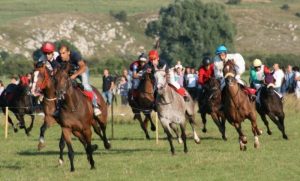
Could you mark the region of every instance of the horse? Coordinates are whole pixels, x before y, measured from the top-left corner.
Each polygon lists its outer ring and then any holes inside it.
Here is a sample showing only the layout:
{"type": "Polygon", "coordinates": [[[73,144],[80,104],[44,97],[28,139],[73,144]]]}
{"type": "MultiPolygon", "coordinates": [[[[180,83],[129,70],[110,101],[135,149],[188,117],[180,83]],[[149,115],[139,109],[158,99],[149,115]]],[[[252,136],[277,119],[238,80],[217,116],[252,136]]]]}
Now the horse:
{"type": "MultiPolygon", "coordinates": [[[[25,76],[19,76],[20,81],[18,85],[13,84],[9,84],[0,97],[0,107],[1,107],[4,114],[7,114],[6,111],[5,107],[9,107],[9,110],[12,111],[19,122],[19,127],[20,129],[24,129],[27,136],[29,136],[30,131],[32,130],[35,118],[34,111],[33,101],[33,97],[30,93],[29,82],[28,78],[25,76]],[[31,122],[28,128],[26,128],[24,118],[25,114],[29,114],[31,118],[31,122]]],[[[8,122],[13,126],[14,132],[18,132],[18,129],[14,124],[9,115],[8,117],[8,122]]]]}
{"type": "Polygon", "coordinates": [[[207,120],[206,119],[206,114],[210,114],[213,120],[217,126],[219,130],[222,135],[222,138],[225,142],[227,139],[225,133],[225,123],[226,121],[224,113],[220,110],[221,100],[222,102],[221,95],[220,82],[212,76],[204,86],[204,93],[203,100],[199,100],[202,98],[199,95],[198,101],[201,118],[202,118],[203,128],[202,130],[204,133],[207,132],[206,125],[207,120]]]}
{"type": "MultiPolygon", "coordinates": [[[[38,145],[38,149],[41,150],[45,146],[44,137],[45,132],[48,127],[57,122],[57,120],[52,116],[56,108],[56,104],[57,98],[55,88],[55,82],[54,78],[50,76],[50,72],[43,63],[36,65],[34,76],[34,83],[32,89],[32,93],[34,94],[38,93],[42,93],[44,97],[43,101],[43,105],[45,117],[44,118],[44,122],[40,130],[40,140],[38,145]]],[[[108,149],[110,148],[110,143],[106,137],[106,133],[105,131],[107,122],[107,118],[108,114],[106,105],[103,98],[99,92],[93,87],[93,91],[97,92],[98,100],[98,104],[101,105],[101,109],[102,113],[99,118],[94,118],[98,121],[93,120],[93,126],[94,130],[100,137],[103,140],[105,148],[108,149]],[[101,129],[99,131],[99,124],[101,129]]],[[[61,138],[59,146],[62,150],[64,146],[64,140],[61,138]]],[[[59,162],[61,164],[63,163],[63,159],[61,154],[59,162]]]]}
{"type": "Polygon", "coordinates": [[[289,138],[288,137],[285,132],[285,128],[284,123],[285,115],[283,109],[283,104],[281,99],[274,89],[274,85],[273,82],[275,82],[275,81],[272,75],[270,75],[271,79],[274,81],[267,84],[269,85],[263,85],[260,89],[260,95],[259,99],[260,103],[256,102],[256,109],[264,123],[267,128],[267,132],[270,136],[272,134],[271,129],[270,131],[268,120],[267,121],[266,115],[268,115],[271,120],[276,124],[278,128],[282,133],[282,137],[287,140],[289,138]]]}
{"type": "MultiPolygon", "coordinates": [[[[176,153],[172,141],[172,137],[171,130],[172,128],[178,136],[176,124],[179,124],[181,131],[181,138],[184,144],[184,152],[187,153],[188,151],[186,142],[186,138],[185,127],[186,123],[185,120],[188,119],[192,126],[194,138],[196,143],[200,143],[200,140],[194,128],[195,123],[194,106],[194,101],[185,102],[184,98],[175,91],[168,83],[167,78],[167,74],[164,68],[156,70],[154,75],[155,77],[157,88],[157,96],[156,100],[157,106],[157,113],[165,133],[166,133],[171,149],[172,156],[176,153]]],[[[191,96],[188,94],[189,99],[192,100],[191,96]]]]}
{"type": "Polygon", "coordinates": [[[260,143],[258,137],[261,133],[261,130],[258,129],[256,121],[255,103],[250,101],[247,94],[242,89],[235,78],[236,74],[233,61],[229,60],[224,65],[223,72],[225,80],[225,85],[224,89],[222,93],[224,109],[225,116],[229,123],[233,125],[236,129],[239,135],[240,150],[244,151],[248,148],[246,146],[247,142],[247,138],[242,131],[241,123],[246,119],[250,119],[252,127],[252,131],[254,135],[254,148],[258,148],[260,143]]]}
{"type": "Polygon", "coordinates": [[[137,119],[139,122],[141,127],[145,134],[147,139],[151,139],[150,138],[147,128],[147,124],[149,120],[151,124],[151,130],[155,132],[156,128],[151,117],[151,114],[155,100],[154,95],[154,84],[152,76],[154,76],[150,73],[145,72],[142,79],[141,80],[138,89],[138,91],[134,91],[133,88],[128,94],[128,102],[131,108],[134,115],[134,119],[137,119]],[[142,119],[141,113],[143,113],[145,117],[144,122],[142,119]],[[138,94],[134,96],[133,95],[133,94],[138,94]]]}

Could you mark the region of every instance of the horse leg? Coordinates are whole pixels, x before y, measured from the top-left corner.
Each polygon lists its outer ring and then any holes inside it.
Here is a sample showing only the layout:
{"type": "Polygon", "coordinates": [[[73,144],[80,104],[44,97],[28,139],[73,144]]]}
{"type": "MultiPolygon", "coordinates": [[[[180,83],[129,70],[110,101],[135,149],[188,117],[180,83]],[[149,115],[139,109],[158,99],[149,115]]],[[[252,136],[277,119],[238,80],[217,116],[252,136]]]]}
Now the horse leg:
{"type": "Polygon", "coordinates": [[[206,133],[207,132],[206,125],[207,120],[206,119],[206,113],[205,112],[201,112],[201,117],[203,125],[203,127],[202,132],[206,133]]]}
{"type": "Polygon", "coordinates": [[[91,139],[92,133],[90,128],[83,130],[82,136],[84,136],[84,138],[86,146],[86,151],[87,157],[90,163],[91,167],[91,169],[95,169],[95,163],[93,157],[93,153],[98,147],[97,145],[93,145],[92,147],[91,143],[91,139]]]}
{"type": "Polygon", "coordinates": [[[174,154],[175,156],[175,151],[172,141],[172,136],[170,130],[171,129],[168,123],[166,122],[170,122],[168,120],[161,118],[161,122],[164,129],[164,131],[167,135],[167,138],[169,142],[171,150],[170,150],[173,156],[174,154]]]}
{"type": "Polygon", "coordinates": [[[27,136],[29,136],[29,133],[25,125],[24,115],[19,113],[18,114],[17,112],[16,117],[19,121],[19,128],[22,129],[23,128],[24,129],[27,136]]]}
{"type": "Polygon", "coordinates": [[[69,128],[63,128],[62,130],[64,139],[67,145],[68,149],[68,156],[70,161],[71,171],[71,172],[75,171],[74,164],[74,152],[71,142],[71,132],[69,128]]]}
{"type": "Polygon", "coordinates": [[[253,114],[250,118],[252,129],[252,131],[254,135],[254,146],[255,148],[259,148],[260,143],[259,142],[258,135],[261,133],[257,126],[256,120],[254,115],[253,114]]]}
{"type": "Polygon", "coordinates": [[[259,113],[262,120],[267,128],[267,131],[268,135],[272,135],[272,132],[269,127],[269,123],[267,119],[265,114],[261,113],[259,113]]]}
{"type": "Polygon", "coordinates": [[[101,136],[103,136],[103,140],[104,146],[106,149],[110,149],[111,147],[110,141],[108,139],[106,135],[106,125],[102,122],[100,122],[100,127],[103,135],[101,136]]]}
{"type": "Polygon", "coordinates": [[[146,112],[148,113],[144,113],[145,117],[149,120],[151,125],[151,129],[152,131],[156,131],[156,127],[154,123],[153,122],[153,121],[151,117],[151,112],[146,112]]]}
{"type": "Polygon", "coordinates": [[[186,138],[185,127],[184,123],[181,123],[180,126],[181,130],[182,134],[181,132],[181,137],[183,141],[184,145],[184,152],[187,153],[188,151],[186,142],[186,138]]]}
{"type": "Polygon", "coordinates": [[[288,137],[285,132],[284,117],[285,119],[284,112],[283,114],[278,116],[279,122],[282,126],[282,134],[284,139],[288,140],[288,137]]]}
{"type": "Polygon", "coordinates": [[[59,160],[59,165],[62,165],[64,163],[63,156],[63,152],[65,145],[65,141],[63,135],[63,134],[62,132],[59,144],[60,153],[59,160]]]}
{"type": "Polygon", "coordinates": [[[28,133],[32,130],[35,118],[35,115],[31,114],[30,117],[31,117],[31,121],[30,125],[27,129],[28,133]]]}
{"type": "Polygon", "coordinates": [[[150,137],[146,128],[143,121],[142,122],[142,118],[140,112],[134,112],[136,120],[137,118],[139,122],[141,127],[145,134],[147,139],[150,140],[150,137]]]}
{"type": "Polygon", "coordinates": [[[182,138],[180,137],[179,136],[178,132],[178,128],[175,123],[170,123],[170,127],[174,132],[175,133],[179,144],[182,144],[183,142],[182,138]]]}
{"type": "MultiPolygon", "coordinates": [[[[268,115],[273,122],[277,125],[278,129],[282,132],[284,140],[285,138],[286,140],[286,135],[284,130],[284,126],[281,122],[283,122],[283,120],[280,122],[280,120],[279,122],[280,118],[277,120],[276,116],[272,113],[270,112],[268,115]]],[[[282,115],[281,118],[282,120],[282,115]]]]}
{"type": "Polygon", "coordinates": [[[240,149],[242,151],[246,151],[247,147],[246,148],[247,140],[247,139],[244,135],[242,131],[241,124],[242,123],[234,123],[234,127],[235,127],[239,135],[239,139],[240,149]]]}
{"type": "Polygon", "coordinates": [[[226,118],[224,116],[220,116],[219,119],[220,121],[221,119],[221,125],[223,133],[222,131],[222,137],[224,141],[227,141],[227,138],[225,133],[226,131],[226,124],[225,126],[226,122],[226,118]]]}
{"type": "Polygon", "coordinates": [[[223,125],[216,113],[212,112],[211,115],[212,118],[214,122],[217,126],[219,130],[222,135],[222,139],[225,140],[227,139],[225,135],[225,131],[224,130],[223,125]]]}
{"type": "MultiPolygon", "coordinates": [[[[93,119],[92,124],[93,129],[96,134],[102,139],[100,140],[103,140],[103,136],[101,132],[99,124],[97,123],[95,119],[93,119]]],[[[98,119],[100,118],[95,118],[98,119]]]]}
{"type": "Polygon", "coordinates": [[[40,128],[40,134],[38,148],[39,151],[43,148],[45,147],[45,142],[44,138],[45,132],[48,127],[46,121],[46,116],[43,124],[40,128]]]}
{"type": "Polygon", "coordinates": [[[187,119],[188,119],[190,124],[192,128],[193,134],[193,136],[195,143],[199,144],[200,143],[200,139],[197,134],[195,127],[195,125],[196,125],[194,116],[190,116],[186,114],[187,119]]]}
{"type": "MultiPolygon", "coordinates": [[[[12,120],[8,114],[8,121],[12,126],[14,130],[14,132],[18,132],[18,129],[14,124],[12,120]]],[[[4,114],[5,115],[9,113],[6,113],[6,111],[5,107],[2,107],[2,110],[4,114]]]]}

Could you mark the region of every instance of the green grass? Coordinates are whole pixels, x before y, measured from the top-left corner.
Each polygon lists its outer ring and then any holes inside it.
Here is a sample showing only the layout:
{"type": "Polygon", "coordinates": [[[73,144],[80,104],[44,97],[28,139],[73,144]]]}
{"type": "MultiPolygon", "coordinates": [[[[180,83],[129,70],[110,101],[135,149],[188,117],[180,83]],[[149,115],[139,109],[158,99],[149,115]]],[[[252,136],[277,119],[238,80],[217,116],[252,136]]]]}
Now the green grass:
{"type": "MultiPolygon", "coordinates": [[[[248,150],[244,152],[239,151],[236,132],[230,124],[226,123],[228,142],[222,141],[216,127],[209,118],[207,126],[208,130],[206,134],[200,132],[200,120],[197,115],[197,131],[203,141],[198,146],[191,138],[191,127],[187,124],[188,144],[189,153],[183,154],[183,146],[174,141],[176,156],[170,156],[169,145],[159,123],[159,144],[154,143],[155,134],[151,132],[151,141],[145,140],[144,135],[137,122],[131,120],[132,114],[128,113],[125,117],[127,124],[115,124],[115,137],[111,140],[112,150],[104,150],[102,142],[93,134],[93,143],[99,145],[100,149],[93,154],[96,164],[96,170],[90,170],[84,151],[78,140],[73,139],[73,145],[75,152],[75,173],[69,173],[69,162],[66,153],[64,166],[58,166],[58,143],[60,135],[60,129],[57,124],[46,131],[46,146],[41,152],[37,150],[39,128],[42,124],[40,116],[36,123],[30,137],[26,137],[22,129],[17,133],[13,133],[13,129],[9,127],[9,134],[7,139],[1,138],[0,176],[0,180],[300,180],[299,151],[300,145],[299,130],[300,124],[298,120],[300,107],[299,102],[294,102],[293,97],[289,97],[285,100],[286,124],[286,130],[289,137],[288,141],[283,140],[279,131],[274,124],[270,122],[271,129],[273,133],[272,137],[266,134],[266,129],[259,118],[258,125],[264,132],[260,139],[261,147],[254,150],[249,120],[242,124],[248,139],[248,150]]],[[[120,117],[118,111],[129,111],[128,107],[124,108],[117,107],[116,117],[120,117]]],[[[0,135],[4,136],[3,129],[4,125],[2,120],[0,130],[0,135]]],[[[111,135],[110,122],[107,127],[109,138],[111,135]]]]}

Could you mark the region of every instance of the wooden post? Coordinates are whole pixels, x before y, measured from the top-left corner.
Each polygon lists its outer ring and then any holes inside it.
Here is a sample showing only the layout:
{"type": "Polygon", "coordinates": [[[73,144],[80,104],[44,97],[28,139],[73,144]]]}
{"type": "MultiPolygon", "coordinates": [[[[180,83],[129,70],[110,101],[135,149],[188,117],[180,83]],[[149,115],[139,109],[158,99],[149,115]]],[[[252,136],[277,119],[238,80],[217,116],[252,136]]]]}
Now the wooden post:
{"type": "Polygon", "coordinates": [[[155,112],[155,117],[156,131],[156,144],[158,144],[158,139],[159,141],[158,135],[159,137],[158,132],[158,114],[159,113],[155,112]]]}
{"type": "Polygon", "coordinates": [[[111,106],[111,137],[113,140],[114,136],[114,113],[113,109],[114,101],[113,102],[114,98],[114,94],[113,96],[111,106]]]}
{"type": "Polygon", "coordinates": [[[6,107],[5,111],[6,109],[5,120],[5,140],[8,136],[8,107],[6,107]]]}

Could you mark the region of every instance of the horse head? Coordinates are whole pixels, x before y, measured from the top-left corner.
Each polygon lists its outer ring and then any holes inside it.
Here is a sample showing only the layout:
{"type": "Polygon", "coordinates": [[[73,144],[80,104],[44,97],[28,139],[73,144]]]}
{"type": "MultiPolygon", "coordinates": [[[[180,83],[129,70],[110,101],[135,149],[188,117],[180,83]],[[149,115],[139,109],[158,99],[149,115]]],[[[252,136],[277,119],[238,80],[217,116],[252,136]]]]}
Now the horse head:
{"type": "Polygon", "coordinates": [[[231,84],[235,82],[236,82],[235,76],[236,76],[235,66],[233,61],[231,60],[229,60],[224,64],[223,73],[225,80],[226,84],[231,84]]]}
{"type": "Polygon", "coordinates": [[[158,90],[158,92],[160,92],[164,89],[162,88],[165,88],[167,84],[167,74],[165,70],[166,66],[165,65],[162,69],[158,69],[156,70],[154,75],[156,83],[156,86],[158,90]]]}
{"type": "Polygon", "coordinates": [[[38,96],[47,86],[49,82],[50,78],[48,70],[46,67],[45,63],[41,62],[40,62],[36,64],[35,69],[33,75],[33,83],[32,85],[31,92],[34,96],[38,96]]]}
{"type": "Polygon", "coordinates": [[[219,95],[220,93],[221,95],[220,85],[220,81],[217,79],[213,77],[209,79],[205,86],[205,88],[208,94],[208,99],[216,99],[219,95]],[[217,92],[219,91],[219,94],[217,92]]]}
{"type": "Polygon", "coordinates": [[[70,88],[72,87],[72,83],[70,78],[69,76],[69,72],[71,68],[71,65],[68,63],[64,63],[66,64],[62,64],[61,68],[60,66],[59,68],[54,76],[55,83],[56,95],[57,95],[59,99],[63,100],[69,89],[70,88]]]}

